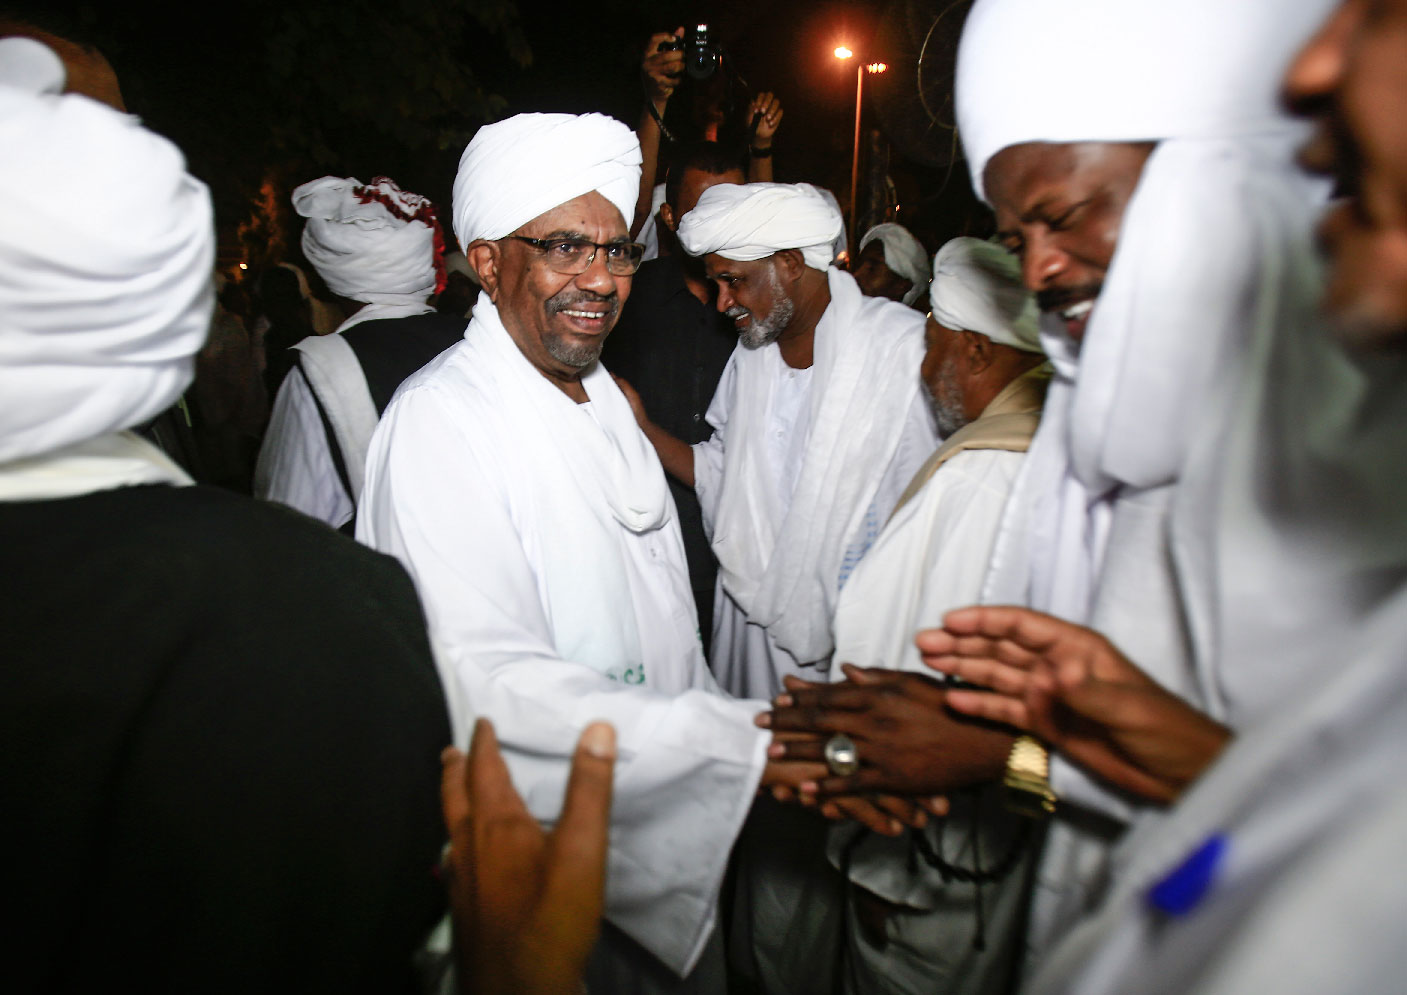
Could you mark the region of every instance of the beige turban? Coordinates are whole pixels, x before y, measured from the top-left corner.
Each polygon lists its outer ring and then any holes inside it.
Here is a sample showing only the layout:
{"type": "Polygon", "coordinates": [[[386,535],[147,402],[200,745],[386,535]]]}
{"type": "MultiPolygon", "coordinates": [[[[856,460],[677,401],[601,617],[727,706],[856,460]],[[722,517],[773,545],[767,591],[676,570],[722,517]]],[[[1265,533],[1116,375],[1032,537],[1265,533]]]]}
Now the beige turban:
{"type": "Polygon", "coordinates": [[[1039,314],[1032,294],[1024,287],[1020,265],[1012,253],[992,243],[969,237],[960,237],[947,242],[935,256],[930,294],[932,315],[943,327],[981,333],[996,343],[1031,352],[1043,352],[1039,331],[1039,314]]]}
{"type": "Polygon", "coordinates": [[[694,257],[712,253],[740,262],[761,259],[783,250],[800,249],[807,266],[825,271],[834,258],[832,243],[843,228],[841,214],[810,184],[753,183],[744,185],[719,184],[707,189],[696,204],[679,222],[678,235],[686,251],[694,257]]]}
{"type": "Polygon", "coordinates": [[[605,115],[533,114],[522,114],[481,128],[464,150],[454,185],[454,229],[461,247],[467,247],[475,239],[501,239],[550,210],[587,193],[597,192],[615,206],[627,225],[632,221],[639,192],[642,159],[638,139],[627,126],[605,115]]]}
{"type": "Polygon", "coordinates": [[[325,177],[305,183],[294,190],[292,200],[296,212],[307,219],[301,239],[304,253],[333,292],[338,296],[367,303],[400,304],[409,299],[422,301],[436,291],[442,271],[438,257],[442,252],[433,207],[426,198],[400,189],[391,179],[380,177],[365,185],[355,178],[325,177]]]}
{"type": "Polygon", "coordinates": [[[145,422],[172,405],[192,378],[193,356],[202,346],[211,318],[214,245],[211,203],[206,187],[187,173],[176,146],[140,126],[138,120],[82,96],[38,95],[17,87],[0,86],[0,255],[0,462],[36,455],[145,422]]]}
{"type": "Polygon", "coordinates": [[[878,241],[882,244],[886,266],[892,271],[907,280],[913,285],[903,298],[903,304],[910,305],[920,298],[927,288],[930,277],[929,257],[924,247],[912,233],[902,226],[895,223],[882,223],[871,228],[862,238],[858,248],[861,253],[871,242],[878,241]]]}

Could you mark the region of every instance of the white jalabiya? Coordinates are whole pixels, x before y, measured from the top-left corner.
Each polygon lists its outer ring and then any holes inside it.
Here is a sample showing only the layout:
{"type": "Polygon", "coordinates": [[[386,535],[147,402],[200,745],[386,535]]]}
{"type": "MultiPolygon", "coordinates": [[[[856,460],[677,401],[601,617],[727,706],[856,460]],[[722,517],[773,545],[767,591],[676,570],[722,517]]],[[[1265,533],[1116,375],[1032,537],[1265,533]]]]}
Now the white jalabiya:
{"type": "MultiPolygon", "coordinates": [[[[356,179],[327,176],[301,185],[291,194],[295,210],[307,220],[300,240],[305,254],[332,291],[339,296],[376,305],[403,306],[421,304],[436,288],[435,229],[426,220],[409,220],[430,208],[427,199],[403,190],[384,176],[367,185],[356,179]]],[[[368,320],[372,314],[357,319],[368,320]]]]}
{"type": "Polygon", "coordinates": [[[932,273],[927,252],[915,236],[904,227],[895,223],[886,222],[872,227],[862,238],[859,245],[859,253],[876,240],[881,243],[885,264],[890,270],[911,282],[912,286],[904,295],[902,303],[911,305],[927,292],[932,273]]]}
{"type": "MultiPolygon", "coordinates": [[[[1174,692],[1202,702],[1202,682],[1190,647],[1189,580],[1176,571],[1168,518],[1200,426],[1218,419],[1257,327],[1258,294],[1274,294],[1262,277],[1287,265],[1286,231],[1297,231],[1322,199],[1322,188],[1297,176],[1287,159],[1303,128],[1285,119],[1274,98],[1283,65],[1328,9],[1331,0],[1278,0],[1229,6],[1205,0],[1173,8],[1086,0],[1058,12],[1033,0],[986,0],[975,7],[960,43],[957,92],[959,122],[978,191],[985,162],[1007,145],[1036,141],[1158,141],[1124,214],[1116,251],[1080,349],[1052,322],[1042,338],[1056,371],[1042,423],[1004,518],[982,601],[1028,605],[1098,628],[1174,692]],[[1100,24],[1100,45],[1072,71],[1049,75],[1058,51],[1089,48],[1088,24],[1100,24]],[[1093,72],[1121,83],[1086,99],[1093,72]]],[[[1048,836],[1033,905],[1029,947],[1036,955],[1087,906],[1107,860],[1109,841],[1057,821],[1048,836]]],[[[1063,797],[1124,819],[1135,811],[1057,757],[1051,779],[1063,797]]]]}
{"type": "Polygon", "coordinates": [[[835,256],[833,244],[844,228],[840,213],[819,189],[808,184],[749,183],[745,184],[717,184],[704,191],[695,207],[679,221],[678,236],[686,252],[694,256],[715,253],[732,260],[749,261],[765,258],[785,249],[800,249],[807,266],[827,270],[835,256]]]}
{"type": "Polygon", "coordinates": [[[536,817],[556,818],[576,737],[587,722],[601,717],[614,723],[619,739],[606,902],[606,917],[681,975],[693,965],[712,929],[726,857],[761,776],[768,737],[751,722],[762,705],[719,696],[703,661],[676,514],[658,462],[610,375],[597,364],[581,380],[591,403],[577,406],[529,364],[514,344],[487,295],[480,295],[464,340],[401,385],[372,439],[357,538],[400,558],[415,579],[436,638],[445,651],[444,680],[475,714],[493,718],[517,787],[536,817]]]}
{"type": "Polygon", "coordinates": [[[0,190],[6,191],[0,237],[0,339],[0,463],[36,455],[145,422],[175,403],[192,378],[194,356],[204,341],[211,317],[214,244],[211,208],[207,188],[187,173],[181,153],[168,141],[144,129],[136,119],[81,96],[39,95],[0,85],[0,149],[25,149],[25,155],[0,155],[0,190]],[[76,153],[79,149],[102,149],[100,157],[76,153]]]}
{"type": "Polygon", "coordinates": [[[480,128],[461,156],[453,192],[455,234],[465,249],[474,239],[502,239],[533,219],[577,197],[594,191],[618,208],[627,225],[633,217],[638,196],[642,157],[635,133],[620,122],[601,114],[521,114],[480,128]]]}
{"type": "Polygon", "coordinates": [[[0,464],[0,501],[38,501],[73,497],[115,488],[159,484],[186,486],[193,483],[190,476],[161,451],[133,432],[117,432],[96,437],[46,453],[0,464]]]}
{"type": "Polygon", "coordinates": [[[1030,987],[1032,992],[1304,992],[1328,990],[1359,993],[1403,990],[1401,832],[1387,849],[1375,834],[1402,824],[1400,771],[1407,740],[1407,594],[1400,590],[1358,631],[1330,630],[1299,648],[1307,663],[1289,662],[1291,677],[1282,708],[1243,729],[1224,754],[1164,818],[1143,824],[1120,845],[1114,861],[1115,887],[1098,913],[1073,932],[1030,987]],[[1207,886],[1181,915],[1158,910],[1152,888],[1173,877],[1207,886]],[[1208,840],[1222,839],[1224,854],[1207,875],[1194,874],[1186,863],[1208,840]],[[1335,902],[1351,881],[1365,886],[1335,902]],[[1302,873],[1324,890],[1305,891],[1302,873]],[[1364,854],[1348,849],[1361,841],[1370,847],[1364,854]],[[1263,986],[1243,983],[1252,977],[1271,982],[1263,986]]]}
{"type": "Polygon", "coordinates": [[[830,621],[841,585],[869,546],[913,472],[939,442],[925,401],[920,397],[918,372],[923,352],[923,317],[896,302],[864,297],[848,273],[828,271],[831,300],[815,330],[814,365],[807,371],[790,371],[775,343],[756,350],[740,345],[731,358],[707,416],[716,431],[712,439],[695,446],[695,479],[705,524],[720,565],[719,637],[713,663],[726,687],[751,694],[776,693],[782,674],[829,658],[832,647],[830,621]],[[806,381],[802,389],[787,389],[788,382],[806,381]]]}

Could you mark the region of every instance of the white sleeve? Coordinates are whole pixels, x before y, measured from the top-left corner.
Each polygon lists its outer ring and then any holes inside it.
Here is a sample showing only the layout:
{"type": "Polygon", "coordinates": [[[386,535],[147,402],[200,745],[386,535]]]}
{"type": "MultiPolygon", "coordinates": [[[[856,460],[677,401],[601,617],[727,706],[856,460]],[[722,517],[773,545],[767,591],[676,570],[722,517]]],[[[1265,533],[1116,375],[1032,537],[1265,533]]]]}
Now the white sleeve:
{"type": "MultiPolygon", "coordinates": [[[[591,720],[606,719],[617,729],[618,749],[606,899],[606,916],[680,974],[692,967],[713,927],[721,880],[732,844],[752,801],[762,772],[768,735],[751,721],[766,706],[693,689],[673,697],[611,681],[595,669],[562,659],[555,650],[528,549],[536,547],[529,526],[515,521],[505,479],[532,468],[515,462],[510,447],[497,447],[446,393],[424,385],[398,395],[386,412],[371,442],[357,538],[402,560],[417,584],[432,630],[445,652],[443,680],[457,689],[449,697],[493,721],[515,782],[533,815],[549,822],[559,813],[569,764],[580,730],[591,720]]],[[[472,723],[466,718],[454,726],[465,731],[472,723]]]]}
{"type": "Polygon", "coordinates": [[[711,540],[718,506],[725,451],[725,432],[728,415],[733,403],[737,379],[735,350],[728,360],[705,416],[714,431],[709,439],[692,446],[696,496],[700,504],[705,535],[711,540]]]}
{"type": "Polygon", "coordinates": [[[352,518],[355,509],[338,473],[328,444],[327,435],[316,401],[302,372],[295,366],[289,372],[279,389],[255,469],[254,497],[284,504],[335,527],[340,527],[352,518]]]}

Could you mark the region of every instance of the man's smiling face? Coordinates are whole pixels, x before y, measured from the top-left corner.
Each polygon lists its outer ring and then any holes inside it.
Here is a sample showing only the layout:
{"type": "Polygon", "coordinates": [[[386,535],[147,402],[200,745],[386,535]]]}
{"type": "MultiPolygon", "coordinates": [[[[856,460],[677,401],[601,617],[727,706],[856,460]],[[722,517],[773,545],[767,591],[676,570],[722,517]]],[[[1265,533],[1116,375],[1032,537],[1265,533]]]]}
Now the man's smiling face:
{"type": "Polygon", "coordinates": [[[995,210],[1000,240],[1021,259],[1024,284],[1034,293],[1041,311],[1058,315],[1073,340],[1081,341],[1114,255],[1123,214],[1153,147],[1150,143],[1025,143],[1001,149],[987,164],[983,176],[986,193],[995,210]]]}
{"type": "MultiPolygon", "coordinates": [[[[584,368],[596,361],[630,291],[632,277],[614,275],[606,268],[606,251],[598,249],[587,271],[573,276],[554,271],[542,250],[512,238],[502,240],[497,291],[495,301],[505,326],[525,356],[550,378],[576,379],[584,368]]],[[[620,211],[597,192],[591,192],[550,210],[522,227],[515,234],[531,239],[578,238],[602,244],[631,241],[620,211]]]]}

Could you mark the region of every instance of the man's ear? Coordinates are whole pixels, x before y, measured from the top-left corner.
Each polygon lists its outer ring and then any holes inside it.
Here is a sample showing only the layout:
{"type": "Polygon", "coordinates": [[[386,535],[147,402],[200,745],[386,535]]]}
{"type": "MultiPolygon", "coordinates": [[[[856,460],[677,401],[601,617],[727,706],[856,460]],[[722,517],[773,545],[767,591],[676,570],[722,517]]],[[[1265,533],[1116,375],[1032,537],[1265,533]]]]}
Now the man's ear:
{"type": "Polygon", "coordinates": [[[466,251],[466,258],[469,265],[477,275],[480,285],[494,303],[497,304],[500,281],[500,267],[502,248],[499,243],[480,239],[472,242],[466,251]]]}
{"type": "Polygon", "coordinates": [[[961,332],[963,343],[962,352],[970,375],[976,375],[984,372],[995,362],[995,356],[993,344],[988,336],[967,330],[961,332]]]}
{"type": "Polygon", "coordinates": [[[672,206],[667,202],[661,204],[658,214],[659,217],[670,231],[677,233],[677,223],[672,206]]]}
{"type": "Polygon", "coordinates": [[[800,249],[785,249],[774,254],[773,260],[779,276],[787,283],[794,283],[804,274],[807,267],[803,254],[800,249]]]}

